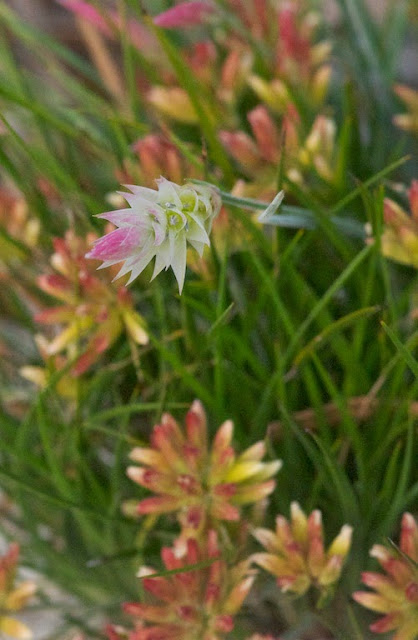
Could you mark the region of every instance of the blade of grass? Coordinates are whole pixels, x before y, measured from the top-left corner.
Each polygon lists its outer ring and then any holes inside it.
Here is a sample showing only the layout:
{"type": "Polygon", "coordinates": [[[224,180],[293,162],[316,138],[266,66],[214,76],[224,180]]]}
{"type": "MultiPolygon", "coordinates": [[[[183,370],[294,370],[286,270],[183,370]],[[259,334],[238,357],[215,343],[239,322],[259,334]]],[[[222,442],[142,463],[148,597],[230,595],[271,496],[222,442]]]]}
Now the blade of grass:
{"type": "Polygon", "coordinates": [[[311,356],[316,349],[323,346],[326,344],[326,340],[332,336],[334,332],[351,325],[361,319],[378,313],[381,309],[381,305],[372,306],[357,310],[348,314],[332,323],[321,332],[314,337],[295,357],[293,361],[292,366],[298,367],[305,358],[311,356]]]}
{"type": "Polygon", "coordinates": [[[0,469],[0,476],[6,481],[16,485],[26,492],[34,495],[46,502],[52,503],[62,509],[74,510],[103,521],[113,520],[118,522],[122,521],[124,525],[137,527],[136,524],[122,518],[120,514],[115,517],[111,518],[102,512],[95,510],[84,505],[72,502],[61,497],[55,496],[48,492],[39,489],[31,482],[23,480],[21,477],[6,471],[4,469],[0,469]]]}
{"type": "Polygon", "coordinates": [[[410,160],[410,156],[408,155],[397,160],[392,163],[361,184],[346,196],[339,201],[331,208],[330,213],[332,214],[336,214],[343,209],[351,202],[361,195],[362,191],[377,183],[389,174],[410,160]]]}
{"type": "Polygon", "coordinates": [[[381,321],[381,325],[384,330],[402,357],[408,365],[415,377],[418,379],[418,363],[412,355],[408,349],[399,339],[396,335],[394,331],[383,321],[381,321]]]}
{"type": "Polygon", "coordinates": [[[299,342],[312,323],[326,306],[335,294],[351,276],[362,263],[371,251],[372,246],[366,246],[356,256],[329,288],[308,315],[304,322],[301,323],[292,339],[284,356],[287,362],[294,357],[294,352],[299,342]]]}

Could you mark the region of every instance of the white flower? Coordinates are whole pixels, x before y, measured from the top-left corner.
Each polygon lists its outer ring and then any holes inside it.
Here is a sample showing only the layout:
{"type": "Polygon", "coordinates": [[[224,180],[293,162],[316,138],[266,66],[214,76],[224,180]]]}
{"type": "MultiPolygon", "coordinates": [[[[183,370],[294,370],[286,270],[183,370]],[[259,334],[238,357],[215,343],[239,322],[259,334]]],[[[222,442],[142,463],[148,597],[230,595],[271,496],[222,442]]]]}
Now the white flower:
{"type": "Polygon", "coordinates": [[[213,220],[219,212],[221,205],[221,198],[216,187],[203,185],[187,184],[180,186],[161,177],[157,182],[158,190],[138,186],[126,185],[131,192],[121,194],[131,207],[98,215],[119,227],[95,242],[93,247],[86,257],[103,260],[102,269],[123,261],[124,263],[116,278],[131,272],[128,285],[139,275],[155,256],[155,262],[152,280],[164,269],[172,268],[178,283],[180,294],[183,288],[186,266],[187,241],[201,256],[205,246],[210,244],[209,236],[213,220]]]}

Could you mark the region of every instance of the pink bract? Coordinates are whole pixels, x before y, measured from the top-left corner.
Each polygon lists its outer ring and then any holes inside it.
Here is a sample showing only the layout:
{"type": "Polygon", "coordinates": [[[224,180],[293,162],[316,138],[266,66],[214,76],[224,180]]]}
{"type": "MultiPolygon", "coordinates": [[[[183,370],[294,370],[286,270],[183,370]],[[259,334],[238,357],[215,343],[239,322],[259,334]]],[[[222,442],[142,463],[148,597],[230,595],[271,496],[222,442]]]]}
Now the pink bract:
{"type": "Polygon", "coordinates": [[[183,2],[179,3],[178,5],[163,12],[154,18],[154,22],[157,26],[165,28],[180,28],[198,25],[204,22],[210,14],[214,11],[214,7],[211,3],[200,0],[196,0],[197,1],[183,2]]]}

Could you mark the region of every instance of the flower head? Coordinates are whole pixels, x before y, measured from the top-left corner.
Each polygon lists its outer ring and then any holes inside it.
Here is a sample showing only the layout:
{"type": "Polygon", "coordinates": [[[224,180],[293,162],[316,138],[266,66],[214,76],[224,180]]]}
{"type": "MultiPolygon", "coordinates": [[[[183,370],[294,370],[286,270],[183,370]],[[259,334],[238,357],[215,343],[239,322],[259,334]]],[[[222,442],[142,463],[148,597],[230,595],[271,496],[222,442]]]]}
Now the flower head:
{"type": "Polygon", "coordinates": [[[384,213],[385,229],[381,239],[382,250],[384,255],[398,262],[418,268],[418,180],[413,180],[409,192],[409,199],[411,215],[408,215],[397,203],[387,197],[384,202],[384,213]]]}
{"type": "Polygon", "coordinates": [[[260,441],[237,457],[232,447],[233,423],[228,420],[220,426],[210,449],[207,443],[206,417],[201,403],[195,400],[186,417],[186,428],[185,433],[170,414],[164,414],[160,423],[153,428],[151,448],[134,448],[130,456],[133,461],[145,466],[130,466],[127,471],[129,478],[158,495],[139,501],[138,510],[139,514],[180,511],[183,524],[193,530],[201,529],[208,521],[213,524],[217,520],[237,521],[240,516],[240,505],[260,501],[274,490],[275,482],[271,478],[282,465],[279,461],[268,463],[260,462],[265,453],[264,443],[260,441]]]}
{"type": "Polygon", "coordinates": [[[16,543],[12,543],[6,553],[6,554],[0,557],[0,637],[3,633],[7,636],[21,640],[31,639],[32,635],[31,630],[25,625],[7,614],[17,612],[25,606],[36,590],[36,585],[30,581],[26,581],[16,586],[15,583],[16,570],[19,557],[19,547],[16,543]]]}
{"type": "Polygon", "coordinates": [[[209,237],[213,220],[220,210],[221,202],[218,192],[214,187],[187,184],[183,186],[179,186],[161,177],[157,182],[158,191],[138,186],[130,186],[131,193],[125,193],[124,197],[131,208],[106,213],[99,215],[114,224],[119,228],[95,242],[93,247],[86,257],[104,261],[102,267],[108,267],[123,261],[123,265],[116,278],[131,272],[128,284],[134,280],[155,257],[155,262],[152,280],[164,269],[172,268],[181,293],[183,287],[186,267],[187,242],[202,256],[204,246],[210,244],[209,237]]]}
{"type": "Polygon", "coordinates": [[[371,631],[378,633],[384,633],[397,630],[392,640],[415,640],[418,636],[418,524],[410,513],[404,513],[402,520],[399,550],[389,549],[381,545],[373,545],[369,555],[376,558],[386,573],[386,576],[373,572],[363,572],[362,577],[363,583],[375,591],[358,591],[353,594],[354,599],[362,605],[376,612],[385,615],[370,626],[371,631]]]}
{"type": "Polygon", "coordinates": [[[132,636],[132,640],[220,640],[234,628],[234,616],[240,608],[252,585],[254,578],[254,571],[249,569],[248,559],[230,568],[222,558],[218,546],[217,533],[213,530],[209,530],[206,541],[199,544],[195,539],[189,539],[183,548],[164,548],[161,553],[166,570],[179,572],[166,577],[157,577],[147,576],[151,569],[139,570],[145,590],[161,602],[157,604],[139,603],[126,603],[123,610],[139,619],[140,623],[147,622],[146,626],[139,626],[132,636]],[[192,569],[197,564],[198,568],[192,569]]]}
{"type": "Polygon", "coordinates": [[[84,255],[88,244],[84,239],[75,236],[73,232],[67,232],[64,238],[54,238],[55,252],[50,260],[56,273],[41,275],[38,282],[41,289],[62,302],[59,306],[48,308],[37,314],[35,318],[39,323],[47,325],[64,325],[63,330],[48,344],[43,343],[43,350],[45,354],[52,357],[69,349],[73,356],[79,351],[79,357],[73,369],[74,375],[79,375],[86,371],[99,357],[104,352],[112,346],[124,331],[136,344],[147,344],[148,337],[143,320],[134,309],[130,292],[123,286],[112,285],[108,277],[99,277],[92,263],[86,260],[84,255]]]}
{"type": "Polygon", "coordinates": [[[291,507],[291,519],[289,523],[281,514],[276,518],[276,532],[261,528],[255,530],[254,534],[256,538],[266,549],[268,553],[257,553],[253,555],[253,559],[256,563],[277,577],[277,582],[282,591],[289,591],[302,596],[312,585],[320,591],[322,597],[326,597],[340,576],[344,562],[351,545],[352,528],[345,524],[338,535],[326,551],[324,547],[322,520],[320,511],[316,510],[307,518],[297,502],[292,502],[291,507]]]}

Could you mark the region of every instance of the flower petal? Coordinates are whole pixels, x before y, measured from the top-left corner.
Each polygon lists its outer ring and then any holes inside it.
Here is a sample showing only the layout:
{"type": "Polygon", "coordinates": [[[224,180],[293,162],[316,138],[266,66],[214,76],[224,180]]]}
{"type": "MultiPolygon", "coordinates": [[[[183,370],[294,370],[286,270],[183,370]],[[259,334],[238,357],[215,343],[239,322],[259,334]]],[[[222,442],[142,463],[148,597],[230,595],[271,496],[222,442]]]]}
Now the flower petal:
{"type": "Polygon", "coordinates": [[[179,287],[179,293],[181,294],[183,288],[186,269],[186,258],[187,252],[185,235],[180,232],[173,240],[170,248],[171,252],[171,265],[179,287]]]}
{"type": "Polygon", "coordinates": [[[139,248],[143,242],[143,233],[136,227],[131,226],[119,228],[95,242],[92,249],[85,257],[90,258],[104,260],[116,260],[121,261],[131,256],[133,252],[139,248]]]}

